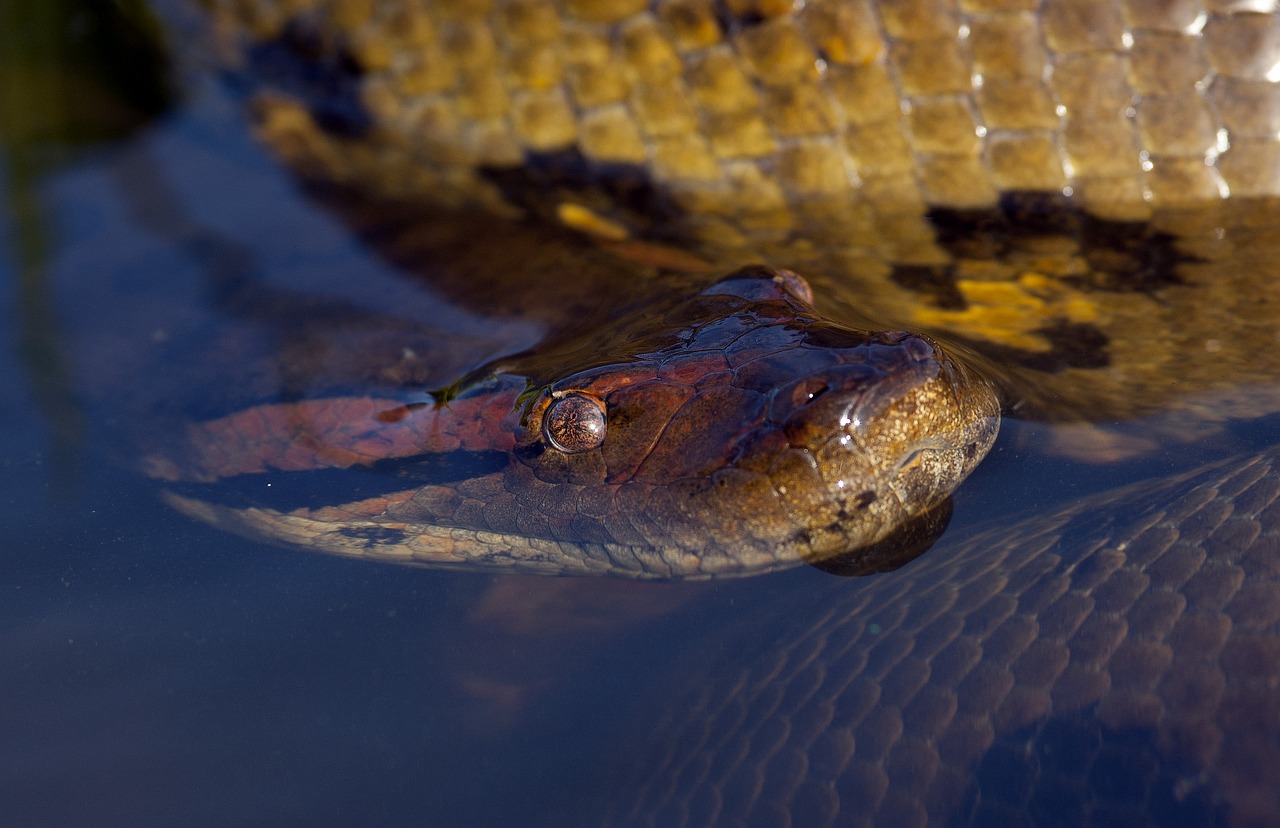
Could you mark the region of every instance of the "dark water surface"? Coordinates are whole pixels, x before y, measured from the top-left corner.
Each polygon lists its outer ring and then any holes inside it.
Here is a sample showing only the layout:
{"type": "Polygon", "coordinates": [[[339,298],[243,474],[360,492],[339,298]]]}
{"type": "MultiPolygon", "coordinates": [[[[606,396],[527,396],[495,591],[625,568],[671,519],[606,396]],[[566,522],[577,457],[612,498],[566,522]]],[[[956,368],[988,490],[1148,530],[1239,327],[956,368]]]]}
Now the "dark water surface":
{"type": "MultiPolygon", "coordinates": [[[[78,115],[42,131],[9,129],[3,168],[7,219],[0,224],[0,376],[0,514],[5,535],[0,564],[0,825],[572,825],[592,799],[646,684],[675,654],[695,650],[703,632],[752,615],[761,602],[831,580],[811,569],[721,586],[622,585],[475,576],[383,566],[264,546],[206,528],[162,506],[151,483],[127,468],[130,435],[148,427],[138,413],[182,365],[188,337],[220,321],[216,274],[243,265],[274,286],[360,304],[370,295],[467,337],[487,322],[401,277],[299,193],[291,179],[250,140],[233,101],[206,81],[169,108],[151,100],[78,115]]],[[[1059,462],[1034,451],[1043,427],[1011,423],[991,457],[959,494],[953,528],[1034,508],[1181,463],[1164,456],[1115,472],[1059,462]]],[[[66,81],[102,72],[54,59],[83,47],[58,35],[47,70],[66,81]]],[[[93,29],[92,5],[69,4],[60,25],[93,29]]],[[[6,53],[7,89],[29,84],[29,65],[6,53]]],[[[103,86],[91,86],[82,99],[67,91],[63,101],[104,100],[103,86]]],[[[535,337],[537,327],[515,323],[510,338],[535,337]]]]}
{"type": "MultiPolygon", "coordinates": [[[[612,706],[537,694],[523,702],[521,662],[534,660],[533,682],[547,672],[538,659],[573,670],[572,637],[550,650],[535,637],[479,641],[464,619],[491,579],[376,566],[264,547],[203,527],[161,506],[153,486],[117,465],[119,422],[112,389],[91,372],[109,372],[149,313],[164,318],[171,304],[200,317],[206,263],[181,240],[156,236],[134,218],[136,202],[152,196],[126,172],[144,161],[169,180],[184,209],[249,252],[262,270],[305,271],[305,262],[375,272],[379,265],[351,250],[340,229],[305,206],[236,125],[226,102],[207,91],[121,144],[97,148],[34,182],[39,225],[5,224],[2,487],[4,528],[0,730],[0,797],[11,825],[282,824],[345,825],[373,819],[392,823],[521,824],[534,800],[554,805],[587,771],[583,755],[612,706]],[[43,301],[57,308],[38,333],[44,360],[16,343],[23,320],[43,301]],[[26,230],[50,239],[44,254],[22,274],[14,235],[26,230]],[[37,281],[31,292],[17,290],[23,277],[37,281]],[[33,385],[55,401],[41,405],[33,385]]],[[[583,676],[580,691],[603,701],[622,690],[612,669],[583,676]]],[[[146,384],[147,375],[119,380],[146,384]]]]}
{"type": "MultiPolygon", "coordinates": [[[[163,507],[150,483],[124,467],[135,408],[128,405],[155,377],[129,363],[154,364],[146,349],[220,317],[209,283],[220,257],[241,256],[276,286],[315,288],[358,302],[374,282],[402,308],[430,310],[434,322],[463,331],[476,323],[401,281],[331,219],[309,206],[278,167],[251,143],[232,103],[210,85],[147,122],[147,113],[127,100],[106,115],[89,111],[107,96],[108,65],[75,66],[70,56],[105,31],[102,6],[74,3],[50,10],[49,19],[5,5],[5,20],[49,35],[32,56],[5,51],[4,84],[25,117],[11,121],[1,177],[8,198],[0,231],[0,373],[0,514],[5,537],[0,563],[0,825],[154,825],[547,824],[574,810],[638,673],[672,641],[647,637],[662,622],[625,619],[620,631],[584,635],[561,613],[513,608],[511,620],[472,620],[492,578],[366,564],[265,547],[206,528],[163,507]],[[53,73],[47,86],[30,86],[41,72],[53,73]],[[71,82],[87,78],[85,99],[71,82]]],[[[544,592],[543,581],[508,585],[506,604],[544,592]]]]}

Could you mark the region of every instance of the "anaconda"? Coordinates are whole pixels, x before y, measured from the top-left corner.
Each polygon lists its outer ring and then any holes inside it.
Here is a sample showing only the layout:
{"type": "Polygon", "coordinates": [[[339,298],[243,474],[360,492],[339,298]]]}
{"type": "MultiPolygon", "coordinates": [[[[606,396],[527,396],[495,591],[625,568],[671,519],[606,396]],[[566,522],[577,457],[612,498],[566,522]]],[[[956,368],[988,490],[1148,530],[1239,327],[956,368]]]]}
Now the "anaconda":
{"type": "MultiPolygon", "coordinates": [[[[1129,222],[1157,206],[1196,204],[1205,192],[1185,190],[1193,155],[1229,190],[1226,173],[1266,153],[1229,135],[1203,151],[1162,145],[1156,113],[1183,113],[1175,101],[1223,113],[1257,86],[1269,16],[1224,11],[1200,17],[1092,5],[1074,17],[1055,8],[1039,19],[1022,12],[823,3],[725,6],[699,2],[589,4],[560,11],[538,2],[409,5],[337,2],[247,6],[210,4],[215,28],[238,79],[249,85],[263,137],[306,179],[355,186],[385,199],[479,206],[497,214],[540,215],[614,242],[661,238],[723,269],[760,260],[806,274],[833,317],[850,317],[849,306],[891,328],[933,331],[991,356],[1024,415],[1095,420],[1144,413],[1209,387],[1231,392],[1274,375],[1273,262],[1243,216],[1256,207],[1239,195],[1267,193],[1256,162],[1223,210],[1166,212],[1144,228],[1129,222]],[[1015,130],[993,90],[1038,68],[1057,119],[1015,130]],[[894,128],[912,161],[906,178],[894,164],[857,162],[872,134],[889,146],[894,128]],[[1159,87],[1150,60],[1179,43],[1196,45],[1186,71],[1159,87]],[[980,145],[938,150],[954,137],[936,113],[958,107],[968,112],[980,145]],[[1120,149],[1079,140],[1086,125],[1101,137],[1131,129],[1136,167],[1103,162],[1120,149]],[[998,192],[1072,192],[1076,206],[1041,200],[989,212],[998,192]],[[1057,147],[1060,177],[1041,178],[1018,142],[1057,147]],[[919,46],[944,47],[962,61],[940,61],[924,86],[919,46]],[[910,117],[876,120],[867,104],[891,92],[910,117]],[[950,191],[927,172],[957,176],[978,157],[988,165],[950,191]],[[1095,69],[1114,82],[1086,96],[1080,77],[1095,69]],[[698,174],[690,173],[703,143],[716,159],[698,174]],[[926,222],[925,206],[953,211],[926,222]],[[748,177],[776,194],[741,188],[748,177]],[[1133,107],[1111,111],[1126,89],[1133,107]],[[1113,78],[1117,64],[1129,72],[1123,84],[1113,78]],[[1245,51],[1228,60],[1227,45],[1245,51]]],[[[1255,413],[1269,404],[1246,391],[1219,403],[1220,416],[1255,413]]],[[[1254,133],[1230,119],[1236,138],[1254,133]]]]}
{"type": "Polygon", "coordinates": [[[325,0],[255,3],[209,1],[226,62],[251,92],[261,135],[301,176],[343,182],[396,199],[477,205],[504,215],[535,215],[609,239],[649,239],[675,244],[725,270],[760,262],[801,272],[815,287],[825,312],[858,309],[894,328],[950,334],[990,354],[1014,380],[1023,409],[1053,419],[1133,417],[1195,391],[1272,378],[1277,371],[1273,308],[1280,279],[1265,239],[1270,200],[1280,192],[1276,66],[1277,16],[1257,6],[1076,0],[1039,4],[898,0],[815,0],[805,3],[619,0],[558,4],[538,0],[426,3],[325,0]]]}
{"type": "MultiPolygon", "coordinates": [[[[570,3],[564,18],[537,4],[441,4],[436,18],[420,7],[338,2],[233,8],[248,21],[235,45],[268,141],[310,179],[362,183],[391,197],[485,203],[502,212],[532,211],[603,238],[673,241],[724,268],[758,259],[808,272],[831,308],[859,302],[895,326],[948,329],[1006,363],[1024,408],[1045,416],[1105,418],[1156,410],[1188,393],[1258,383],[1264,403],[1276,374],[1274,208],[1237,196],[1272,193],[1267,122],[1272,16],[1253,12],[1060,3],[1031,12],[943,7],[937,16],[909,15],[892,3],[786,5],[570,3]],[[825,20],[866,13],[889,39],[866,53],[836,39],[805,58],[825,20]],[[835,96],[867,66],[894,91],[879,121],[835,96]],[[978,44],[1001,24],[1015,58],[1028,51],[1053,55],[1001,79],[978,44]],[[631,127],[644,159],[608,156],[627,145],[620,115],[655,116],[631,127]],[[911,67],[958,69],[964,87],[930,86],[911,67]],[[1027,189],[1054,195],[989,209],[1003,191],[1027,189]],[[1013,89],[1053,113],[998,105],[1013,89]],[[550,28],[581,39],[516,48],[550,28]],[[719,111],[740,75],[750,105],[719,111]],[[622,96],[590,104],[579,97],[595,81],[622,96]],[[1027,128],[987,119],[991,113],[1027,114],[1027,128]],[[723,138],[747,143],[754,131],[765,150],[753,155],[723,138]],[[1152,204],[1175,208],[1138,227],[1152,204]],[[926,204],[951,208],[926,222],[926,204]],[[1058,197],[1069,187],[1083,212],[1058,197]],[[704,94],[706,77],[726,91],[704,94]]],[[[834,598],[778,634],[761,660],[738,650],[710,666],[711,684],[676,696],[677,706],[713,709],[711,721],[653,726],[652,779],[617,819],[622,824],[825,823],[1030,822],[1269,824],[1277,812],[1274,780],[1266,776],[1280,731],[1276,707],[1275,485],[1268,454],[1209,480],[1172,483],[1184,499],[1128,513],[1129,499],[1099,528],[1086,502],[1007,534],[982,535],[931,572],[932,555],[898,577],[834,598]]]]}
{"type": "MultiPolygon", "coordinates": [[[[409,390],[398,398],[338,397],[267,405],[186,426],[167,454],[154,454],[145,461],[151,475],[174,482],[215,482],[213,498],[169,493],[169,502],[220,527],[316,549],[404,563],[505,571],[685,578],[764,572],[805,562],[818,565],[878,544],[936,509],[986,454],[996,435],[999,408],[992,388],[926,338],[897,331],[874,333],[843,328],[815,316],[807,284],[793,273],[749,267],[684,300],[648,305],[587,338],[483,367],[476,378],[433,396],[409,390]],[[264,502],[271,482],[258,479],[258,503],[226,505],[216,501],[219,480],[324,469],[365,469],[384,482],[352,502],[273,507],[264,502]],[[460,468],[431,469],[431,457],[466,457],[460,468]]],[[[299,485],[283,474],[280,489],[299,485]]]]}
{"type": "Polygon", "coordinates": [[[655,678],[635,711],[617,769],[601,782],[602,826],[804,825],[1249,826],[1275,825],[1280,811],[1280,472],[1274,450],[1158,485],[1105,494],[961,539],[950,538],[900,571],[859,584],[822,587],[803,601],[785,600],[685,648],[676,668],[655,678]]]}

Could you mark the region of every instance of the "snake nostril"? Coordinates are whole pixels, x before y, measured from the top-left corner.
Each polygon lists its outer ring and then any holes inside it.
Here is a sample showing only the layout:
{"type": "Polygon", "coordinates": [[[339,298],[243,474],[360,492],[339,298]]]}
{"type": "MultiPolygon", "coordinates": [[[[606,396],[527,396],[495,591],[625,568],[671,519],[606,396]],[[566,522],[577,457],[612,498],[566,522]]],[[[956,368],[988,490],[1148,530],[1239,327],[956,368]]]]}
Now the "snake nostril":
{"type": "Polygon", "coordinates": [[[826,381],[819,379],[810,379],[798,383],[793,389],[791,397],[792,408],[798,408],[808,404],[829,390],[829,386],[826,381]]]}
{"type": "Polygon", "coordinates": [[[932,342],[918,335],[911,335],[904,340],[904,346],[912,359],[919,362],[935,358],[937,354],[937,348],[932,342]]]}
{"type": "Polygon", "coordinates": [[[791,270],[780,269],[775,274],[773,278],[776,283],[781,285],[788,290],[798,299],[808,305],[812,305],[814,301],[813,291],[807,280],[791,270]]]}

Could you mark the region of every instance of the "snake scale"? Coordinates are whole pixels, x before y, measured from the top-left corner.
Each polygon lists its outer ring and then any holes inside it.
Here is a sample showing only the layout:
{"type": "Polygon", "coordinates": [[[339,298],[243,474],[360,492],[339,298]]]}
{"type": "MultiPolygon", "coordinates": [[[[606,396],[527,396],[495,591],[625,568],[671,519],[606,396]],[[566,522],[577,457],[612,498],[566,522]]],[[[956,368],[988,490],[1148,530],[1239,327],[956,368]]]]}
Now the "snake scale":
{"type": "Polygon", "coordinates": [[[1164,484],[1110,493],[959,540],[949,538],[897,573],[851,589],[846,582],[742,622],[686,653],[677,670],[649,688],[621,770],[612,781],[612,813],[602,824],[633,826],[759,825],[834,826],[867,825],[1275,825],[1280,799],[1280,458],[1272,451],[1164,484]]]}
{"type": "MultiPolygon", "coordinates": [[[[1268,3],[1082,0],[778,0],[454,0],[396,3],[373,0],[207,0],[215,48],[250,97],[261,137],[307,182],[357,188],[391,201],[479,208],[507,218],[535,216],[621,250],[682,251],[725,271],[760,261],[802,272],[815,286],[820,310],[839,320],[853,308],[891,326],[948,336],[996,363],[1021,412],[1050,419],[1098,421],[1188,409],[1205,422],[1274,411],[1279,281],[1274,198],[1280,190],[1280,21],[1268,3]]],[[[1280,603],[1276,455],[1272,450],[1183,479],[1111,495],[942,546],[895,575],[805,598],[808,613],[747,623],[690,654],[678,688],[661,687],[605,821],[622,825],[1192,824],[1269,825],[1280,819],[1280,603]]]]}

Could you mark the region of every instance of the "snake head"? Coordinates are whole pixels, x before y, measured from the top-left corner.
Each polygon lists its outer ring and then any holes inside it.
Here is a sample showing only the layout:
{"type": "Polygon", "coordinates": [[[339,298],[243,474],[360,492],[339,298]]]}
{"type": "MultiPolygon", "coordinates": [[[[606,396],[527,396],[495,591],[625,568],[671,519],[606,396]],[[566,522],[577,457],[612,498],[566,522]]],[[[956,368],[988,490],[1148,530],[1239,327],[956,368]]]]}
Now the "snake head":
{"type": "Polygon", "coordinates": [[[860,569],[893,534],[935,510],[983,457],[995,436],[999,416],[992,387],[923,335],[857,330],[824,318],[814,309],[808,285],[796,274],[758,267],[742,270],[698,293],[625,313],[612,326],[525,361],[487,368],[446,400],[418,401],[349,397],[273,403],[185,428],[182,454],[157,455],[149,471],[170,483],[210,487],[168,494],[170,504],[242,534],[364,557],[453,568],[691,578],[757,573],[806,562],[860,569]],[[252,494],[236,506],[238,482],[252,494]]]}
{"type": "Polygon", "coordinates": [[[608,363],[558,379],[531,403],[514,455],[545,489],[540,502],[552,514],[565,516],[589,541],[669,550],[662,564],[682,574],[773,568],[800,560],[815,562],[880,543],[898,528],[937,507],[987,454],[998,428],[998,404],[992,387],[927,337],[900,331],[872,332],[845,327],[817,314],[807,282],[790,272],[758,267],[742,270],[665,312],[666,339],[636,341],[636,348],[608,363]],[[564,421],[572,421],[574,439],[560,439],[564,421]]]}

